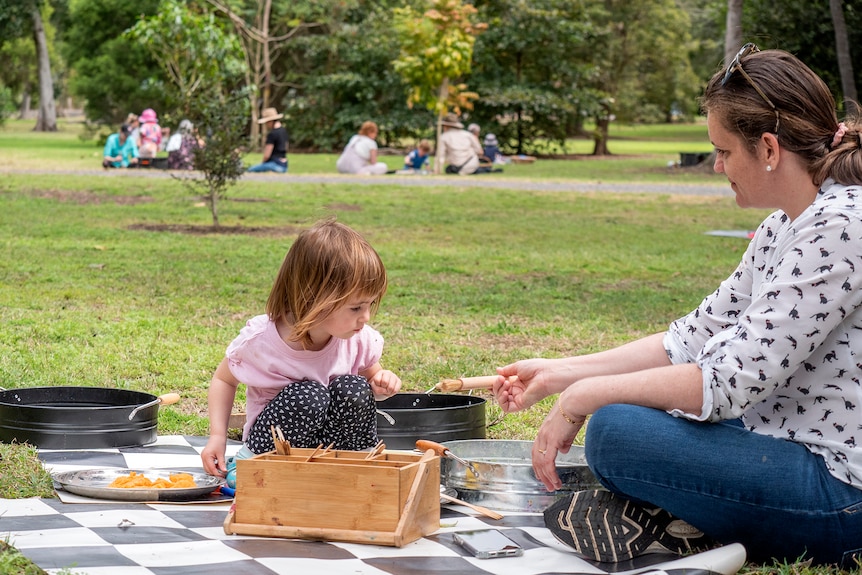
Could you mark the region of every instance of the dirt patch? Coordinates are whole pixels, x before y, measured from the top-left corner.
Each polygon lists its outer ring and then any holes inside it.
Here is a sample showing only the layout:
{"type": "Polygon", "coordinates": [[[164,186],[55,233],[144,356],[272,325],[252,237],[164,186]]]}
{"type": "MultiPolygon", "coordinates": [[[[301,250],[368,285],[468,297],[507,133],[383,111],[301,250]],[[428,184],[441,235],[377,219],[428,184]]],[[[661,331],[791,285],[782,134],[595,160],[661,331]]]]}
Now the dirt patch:
{"type": "Polygon", "coordinates": [[[325,206],[327,209],[335,211],[362,211],[361,205],[340,203],[336,203],[325,206]]]}
{"type": "Polygon", "coordinates": [[[162,232],[178,233],[192,235],[242,235],[266,237],[281,237],[297,235],[302,228],[289,226],[279,227],[218,226],[206,225],[171,224],[132,224],[126,228],[135,231],[162,232]]]}
{"type": "Polygon", "coordinates": [[[52,189],[50,190],[35,190],[31,193],[34,197],[55,200],[61,202],[83,205],[98,204],[110,202],[120,205],[134,205],[153,202],[153,198],[148,196],[123,196],[101,195],[88,191],[76,191],[52,189]]]}

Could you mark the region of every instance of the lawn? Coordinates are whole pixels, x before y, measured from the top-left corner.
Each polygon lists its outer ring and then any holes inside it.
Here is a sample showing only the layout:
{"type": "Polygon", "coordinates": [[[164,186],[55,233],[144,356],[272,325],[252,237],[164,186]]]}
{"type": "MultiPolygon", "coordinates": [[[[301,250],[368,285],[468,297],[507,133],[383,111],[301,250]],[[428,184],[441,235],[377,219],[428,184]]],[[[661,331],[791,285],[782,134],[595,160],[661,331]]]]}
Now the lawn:
{"type": "MultiPolygon", "coordinates": [[[[680,161],[680,153],[711,152],[704,122],[690,125],[651,126],[613,126],[609,146],[613,154],[610,158],[591,157],[592,141],[587,139],[569,140],[567,152],[575,159],[560,160],[542,159],[533,164],[512,164],[505,167],[502,174],[495,174],[494,178],[517,179],[666,182],[722,184],[724,179],[708,170],[689,170],[669,169],[667,164],[680,161]]],[[[46,138],[44,134],[32,132],[32,122],[13,120],[0,130],[0,154],[7,169],[57,169],[72,170],[101,169],[102,149],[95,138],[84,135],[81,123],[71,120],[60,121],[58,132],[46,138]]],[[[334,173],[337,154],[308,154],[292,151],[288,154],[290,174],[319,174],[334,173]]],[[[395,153],[380,157],[391,169],[402,168],[403,154],[395,153]]],[[[247,166],[259,162],[260,154],[246,154],[244,160],[247,166]]]]}
{"type": "MultiPolygon", "coordinates": [[[[179,392],[182,402],[159,410],[159,433],[207,435],[207,385],[228,344],[250,316],[261,314],[276,271],[298,230],[331,213],[366,236],[379,252],[389,272],[390,288],[373,323],[386,340],[382,364],[402,376],[405,391],[425,391],[442,378],[493,374],[495,367],[528,356],[556,357],[596,351],[665,329],[668,323],[693,307],[734,269],[747,241],[704,234],[712,229],[754,229],[766,212],[739,209],[730,197],[524,191],[517,189],[517,179],[608,181],[689,181],[721,185],[721,176],[666,168],[679,151],[709,151],[703,125],[681,126],[676,137],[671,130],[619,128],[610,147],[620,155],[607,159],[540,160],[533,165],[506,167],[513,189],[466,188],[450,177],[430,186],[277,183],[243,180],[230,189],[220,212],[224,233],[205,232],[211,222],[208,209],[179,182],[169,178],[115,178],[76,172],[99,168],[100,150],[90,141],[81,141],[71,123],[58,134],[34,134],[15,121],[0,130],[0,223],[0,278],[0,386],[75,385],[117,387],[157,394],[179,392]]],[[[526,412],[504,416],[490,403],[488,437],[531,439],[551,404],[549,399],[526,412]]],[[[333,172],[334,155],[290,155],[291,174],[333,172]]],[[[804,565],[794,564],[764,571],[809,572],[804,565]]],[[[17,476],[8,469],[0,473],[0,489],[17,476]]],[[[236,408],[241,411],[244,396],[241,388],[236,408]]]]}

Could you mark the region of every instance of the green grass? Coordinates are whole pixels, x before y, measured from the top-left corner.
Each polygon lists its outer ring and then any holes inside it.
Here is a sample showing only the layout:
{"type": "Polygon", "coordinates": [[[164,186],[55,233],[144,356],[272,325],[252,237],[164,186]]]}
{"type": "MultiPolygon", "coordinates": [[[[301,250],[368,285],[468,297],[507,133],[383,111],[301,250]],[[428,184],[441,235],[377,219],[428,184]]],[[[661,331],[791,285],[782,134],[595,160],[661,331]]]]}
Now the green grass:
{"type": "MultiPolygon", "coordinates": [[[[724,178],[704,170],[689,171],[668,168],[668,163],[679,161],[681,152],[710,152],[711,148],[704,123],[687,125],[649,126],[612,126],[609,147],[614,156],[602,158],[591,157],[593,142],[588,139],[569,140],[566,152],[578,156],[575,160],[540,159],[532,164],[513,164],[505,166],[503,173],[485,177],[512,179],[663,182],[724,184],[724,178]]],[[[10,120],[0,132],[0,151],[8,168],[19,170],[30,169],[44,169],[49,166],[70,170],[101,169],[102,148],[92,139],[82,139],[80,122],[65,120],[59,121],[59,131],[47,138],[42,134],[32,132],[33,121],[10,120]]],[[[289,173],[294,174],[334,174],[337,154],[309,154],[289,152],[289,173]]],[[[380,159],[392,169],[403,168],[403,154],[382,155],[380,159]]],[[[250,153],[245,155],[244,162],[248,165],[260,162],[260,153],[250,153]]]]}
{"type": "MultiPolygon", "coordinates": [[[[281,260],[299,230],[330,213],[367,236],[387,265],[391,286],[373,323],[387,340],[382,363],[402,376],[405,391],[424,391],[443,378],[492,374],[496,366],[530,356],[556,357],[601,350],[659,330],[694,306],[733,270],[746,245],[745,240],[704,235],[711,229],[754,229],[766,212],[739,209],[731,198],[666,195],[598,194],[467,188],[450,178],[431,186],[304,184],[242,180],[230,190],[219,214],[224,228],[243,227],[247,233],[214,234],[154,231],[156,226],[210,226],[210,212],[180,183],[168,178],[102,177],[74,174],[76,170],[99,168],[99,151],[77,138],[75,126],[56,134],[35,134],[12,121],[0,134],[0,154],[9,170],[0,181],[0,386],[76,385],[119,387],[156,394],[180,392],[182,401],[159,411],[159,433],[207,434],[206,397],[209,380],[226,347],[249,317],[260,313],[281,260]],[[27,174],[33,168],[64,173],[27,174]]],[[[675,181],[680,177],[720,185],[724,178],[703,173],[682,175],[666,170],[671,151],[708,151],[703,125],[672,127],[619,128],[610,149],[628,149],[632,155],[605,159],[541,160],[532,165],[507,167],[505,177],[597,181],[675,181]]],[[[490,401],[488,437],[532,439],[550,404],[548,400],[523,413],[502,415],[490,401]]],[[[334,155],[290,155],[292,173],[333,173],[334,155]]],[[[768,567],[746,566],[751,573],[831,573],[795,563],[768,567]]],[[[3,471],[0,486],[19,483],[20,475],[3,471]]],[[[242,410],[244,394],[241,386],[236,407],[242,410]]]]}

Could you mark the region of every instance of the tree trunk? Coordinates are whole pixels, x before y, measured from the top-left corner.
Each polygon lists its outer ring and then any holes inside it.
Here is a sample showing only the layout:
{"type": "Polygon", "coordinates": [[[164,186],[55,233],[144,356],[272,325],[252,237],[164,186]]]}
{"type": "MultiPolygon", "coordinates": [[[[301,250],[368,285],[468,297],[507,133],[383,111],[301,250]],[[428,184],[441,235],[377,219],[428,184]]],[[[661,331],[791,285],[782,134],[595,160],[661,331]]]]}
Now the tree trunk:
{"type": "Polygon", "coordinates": [[[596,118],[596,128],[593,135],[594,143],[593,156],[602,156],[610,154],[607,144],[609,129],[609,125],[610,119],[608,115],[602,115],[596,118]]]}
{"type": "Polygon", "coordinates": [[[264,39],[263,46],[263,54],[265,79],[263,89],[263,99],[262,106],[265,108],[270,106],[271,87],[272,79],[269,29],[271,9],[271,0],[265,0],[264,12],[262,23],[262,35],[264,39]]]}
{"type": "Polygon", "coordinates": [[[218,193],[211,190],[209,200],[212,218],[213,226],[217,228],[220,224],[218,216],[218,207],[217,203],[218,199],[218,193]]]}
{"type": "Polygon", "coordinates": [[[39,8],[34,3],[33,14],[35,43],[38,57],[38,64],[40,103],[38,119],[34,131],[57,131],[56,110],[54,96],[54,89],[46,36],[39,8]]]}
{"type": "Polygon", "coordinates": [[[439,144],[442,133],[442,119],[447,110],[446,100],[448,93],[448,78],[444,78],[439,91],[438,112],[436,134],[435,158],[434,173],[440,175],[443,171],[444,167],[443,163],[446,159],[441,157],[439,151],[440,147],[439,144]]]}
{"type": "Polygon", "coordinates": [[[726,66],[730,63],[743,44],[742,22],[742,14],[743,0],[728,0],[726,23],[725,43],[724,52],[725,56],[724,61],[726,66]]]}
{"type": "Polygon", "coordinates": [[[19,119],[24,120],[29,116],[31,103],[31,95],[29,83],[24,85],[20,109],[19,112],[19,119]]]}
{"type": "Polygon", "coordinates": [[[830,8],[835,34],[837,60],[841,78],[843,95],[845,103],[845,112],[849,115],[854,115],[858,112],[857,91],[854,78],[846,25],[841,0],[829,0],[830,8]]]}
{"type": "Polygon", "coordinates": [[[608,147],[609,131],[609,125],[612,118],[612,104],[610,100],[605,100],[600,104],[601,108],[600,112],[596,116],[596,127],[593,134],[594,144],[593,156],[598,156],[611,155],[608,147]]]}

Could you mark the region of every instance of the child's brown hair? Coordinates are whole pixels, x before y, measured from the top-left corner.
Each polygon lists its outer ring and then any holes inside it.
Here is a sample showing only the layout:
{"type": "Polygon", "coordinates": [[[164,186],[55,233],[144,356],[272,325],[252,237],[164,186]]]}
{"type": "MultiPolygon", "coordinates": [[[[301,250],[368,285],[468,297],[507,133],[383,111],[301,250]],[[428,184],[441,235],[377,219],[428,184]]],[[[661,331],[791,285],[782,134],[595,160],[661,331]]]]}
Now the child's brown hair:
{"type": "Polygon", "coordinates": [[[323,320],[355,294],[372,297],[372,314],[376,311],[387,288],[386,270],[378,254],[360,234],[349,227],[336,221],[334,217],[319,222],[299,235],[287,253],[277,275],[266,305],[266,311],[271,321],[286,320],[290,322],[292,329],[289,340],[302,342],[304,348],[313,344],[308,331],[323,320]]]}

